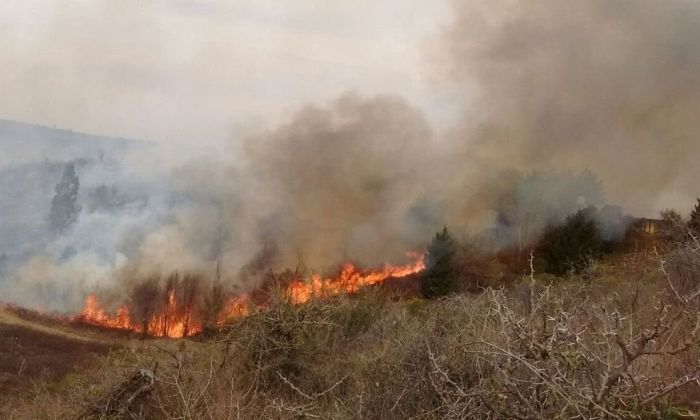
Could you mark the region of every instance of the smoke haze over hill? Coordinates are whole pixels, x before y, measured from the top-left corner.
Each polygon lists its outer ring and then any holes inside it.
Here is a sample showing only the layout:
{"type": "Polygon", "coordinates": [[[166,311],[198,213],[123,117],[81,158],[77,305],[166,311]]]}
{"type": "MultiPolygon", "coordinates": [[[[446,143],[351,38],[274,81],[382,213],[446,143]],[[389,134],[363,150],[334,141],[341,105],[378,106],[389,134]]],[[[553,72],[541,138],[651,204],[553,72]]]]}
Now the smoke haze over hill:
{"type": "MultiPolygon", "coordinates": [[[[114,23],[92,43],[76,32],[64,31],[69,17],[57,11],[47,26],[61,45],[109,46],[110,69],[121,68],[123,54],[143,65],[136,73],[109,71],[91,66],[80,107],[89,127],[105,118],[105,132],[119,132],[118,103],[104,103],[112,94],[129,104],[140,104],[143,113],[123,124],[132,133],[150,116],[159,122],[141,132],[179,139],[154,145],[0,121],[0,206],[3,210],[3,242],[0,247],[0,287],[11,300],[58,310],[75,309],[87,289],[121,287],[153,272],[182,271],[213,272],[218,259],[224,262],[226,278],[243,289],[256,279],[242,279],[241,269],[264,252],[276,267],[293,266],[300,258],[313,269],[323,269],[349,259],[368,266],[402,260],[406,251],[423,249],[433,232],[446,223],[458,236],[487,235],[495,246],[511,245],[525,224],[535,237],[538,230],[587,205],[619,204],[637,215],[652,215],[666,207],[685,208],[697,192],[700,126],[694,113],[700,106],[700,7],[693,1],[538,1],[527,3],[503,1],[453,1],[448,16],[427,23],[403,8],[413,33],[371,48],[356,32],[333,33],[309,8],[290,9],[289,15],[305,17],[301,20],[256,15],[255,21],[276,22],[302,38],[266,33],[265,38],[288,39],[300,54],[323,57],[323,74],[338,68],[332,86],[311,83],[324,78],[304,75],[302,86],[313,86],[313,94],[295,91],[288,83],[241,92],[266,99],[250,104],[256,111],[255,123],[244,127],[224,109],[228,97],[239,111],[242,105],[219,88],[248,81],[243,59],[230,77],[216,71],[221,56],[203,47],[218,33],[226,46],[235,39],[221,21],[211,21],[221,32],[198,32],[186,58],[166,48],[160,58],[145,54],[162,46],[173,23],[183,19],[202,31],[202,23],[164,6],[149,6],[143,14],[131,6],[121,13],[138,15],[143,25],[155,18],[161,26],[144,47],[124,32],[130,42],[118,44],[124,23],[114,23]],[[51,239],[46,225],[55,187],[68,163],[73,163],[80,182],[76,221],[66,231],[51,239]],[[369,59],[361,72],[376,74],[368,86],[347,75],[336,45],[346,46],[353,69],[360,65],[365,45],[369,59]],[[427,62],[412,57],[396,65],[382,62],[382,50],[395,57],[408,48],[427,62]],[[161,81],[157,76],[191,62],[183,79],[161,81]],[[181,105],[161,113],[171,88],[181,105]],[[192,157],[216,142],[216,157],[192,157]],[[265,105],[283,95],[287,96],[269,114],[265,105]],[[393,81],[391,75],[404,73],[405,79],[393,81]],[[431,106],[455,97],[453,104],[431,106]],[[106,88],[98,75],[109,75],[106,88]],[[235,131],[220,122],[229,118],[235,131]],[[299,26],[314,33],[298,34],[299,26]],[[434,118],[443,112],[451,118],[434,118]]],[[[203,22],[237,13],[211,1],[212,8],[197,9],[203,22]]],[[[60,96],[80,73],[66,73],[62,84],[50,78],[51,93],[60,96]]],[[[384,19],[394,27],[401,27],[385,9],[371,9],[371,28],[384,19]]],[[[65,107],[52,115],[63,121],[80,121],[80,115],[65,107]]],[[[299,57],[286,57],[291,69],[300,73],[299,57]]],[[[108,8],[79,9],[104,18],[108,8]]],[[[51,57],[78,65],[85,57],[51,57]]],[[[25,100],[12,112],[23,115],[28,108],[25,100]]],[[[16,42],[42,52],[47,46],[16,42]]]]}

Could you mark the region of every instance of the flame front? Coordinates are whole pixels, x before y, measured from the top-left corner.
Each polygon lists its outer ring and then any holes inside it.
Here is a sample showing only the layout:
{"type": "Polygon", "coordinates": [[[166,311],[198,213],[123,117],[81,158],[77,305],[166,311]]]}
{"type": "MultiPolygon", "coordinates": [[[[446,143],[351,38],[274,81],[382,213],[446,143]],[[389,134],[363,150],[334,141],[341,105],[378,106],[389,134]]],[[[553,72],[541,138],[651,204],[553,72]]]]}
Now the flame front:
{"type": "MultiPolygon", "coordinates": [[[[195,334],[202,330],[202,325],[192,319],[191,308],[178,308],[173,290],[169,290],[166,305],[161,310],[157,312],[145,323],[148,335],[158,337],[180,338],[195,334]]],[[[111,316],[103,308],[96,295],[91,294],[86,297],[84,309],[76,320],[83,323],[108,328],[126,330],[140,333],[144,332],[144,323],[136,322],[130,315],[127,305],[123,304],[119,307],[115,316],[111,316]]]]}
{"type": "Polygon", "coordinates": [[[417,260],[413,263],[403,266],[397,266],[386,264],[382,269],[371,271],[362,271],[350,263],[343,264],[338,277],[324,278],[316,274],[312,275],[308,281],[298,280],[293,281],[287,288],[288,296],[293,303],[298,304],[304,303],[315,297],[326,297],[344,293],[357,293],[361,288],[379,284],[390,278],[402,278],[419,272],[425,269],[424,254],[409,254],[417,260]]]}
{"type": "MultiPolygon", "coordinates": [[[[145,323],[136,322],[131,315],[127,306],[122,303],[114,317],[105,311],[97,297],[92,294],[87,296],[84,308],[76,320],[87,324],[142,333],[146,327],[146,333],[151,336],[176,338],[185,337],[198,333],[203,329],[202,323],[196,318],[191,305],[178,305],[174,290],[168,290],[165,304],[158,308],[145,323]]],[[[425,267],[424,254],[412,253],[408,254],[416,260],[412,263],[401,266],[386,264],[381,269],[364,271],[349,263],[342,264],[338,276],[325,278],[317,274],[312,274],[307,280],[299,279],[293,280],[286,285],[284,291],[293,304],[302,304],[316,297],[327,297],[345,293],[351,294],[356,293],[364,287],[380,284],[391,278],[400,278],[421,272],[425,267]]],[[[249,294],[245,293],[231,297],[216,322],[220,324],[231,318],[237,318],[247,315],[252,306],[264,306],[264,304],[254,304],[249,294]]]]}
{"type": "Polygon", "coordinates": [[[87,323],[118,329],[130,329],[130,323],[129,312],[126,305],[122,304],[119,308],[115,317],[112,317],[105,312],[96,296],[92,294],[89,294],[86,299],[84,308],[79,317],[87,323]]]}

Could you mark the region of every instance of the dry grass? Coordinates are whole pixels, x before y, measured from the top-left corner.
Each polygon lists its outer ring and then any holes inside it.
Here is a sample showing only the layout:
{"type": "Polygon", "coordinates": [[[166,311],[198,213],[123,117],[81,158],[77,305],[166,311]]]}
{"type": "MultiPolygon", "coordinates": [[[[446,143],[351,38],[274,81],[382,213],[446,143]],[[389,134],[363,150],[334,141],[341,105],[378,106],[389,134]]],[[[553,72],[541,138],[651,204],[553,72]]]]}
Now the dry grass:
{"type": "Polygon", "coordinates": [[[634,265],[595,266],[579,277],[550,283],[548,278],[529,277],[510,289],[489,289],[478,295],[460,295],[438,301],[412,300],[395,301],[372,290],[355,297],[340,296],[295,307],[283,299],[231,324],[217,336],[197,341],[144,341],[105,357],[98,368],[74,375],[52,391],[41,387],[0,411],[2,418],[67,418],[85,412],[92,404],[142,367],[156,371],[156,385],[144,404],[130,414],[135,418],[212,419],[263,418],[634,418],[680,417],[699,408],[700,390],[698,383],[697,308],[673,295],[673,276],[659,272],[655,261],[636,261],[634,265]]]}
{"type": "Polygon", "coordinates": [[[87,362],[104,355],[110,351],[110,345],[85,339],[84,337],[62,331],[56,332],[47,332],[41,329],[28,327],[21,323],[0,323],[0,388],[4,398],[16,398],[22,392],[26,392],[37,381],[42,381],[50,383],[62,377],[77,367],[85,366],[87,362]]]}

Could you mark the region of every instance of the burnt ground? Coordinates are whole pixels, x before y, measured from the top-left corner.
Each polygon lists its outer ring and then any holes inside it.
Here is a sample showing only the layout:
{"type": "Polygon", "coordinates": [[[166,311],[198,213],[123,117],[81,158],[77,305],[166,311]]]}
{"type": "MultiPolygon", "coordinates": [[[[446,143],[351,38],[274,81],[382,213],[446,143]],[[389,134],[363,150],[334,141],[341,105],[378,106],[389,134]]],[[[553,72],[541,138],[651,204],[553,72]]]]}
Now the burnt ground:
{"type": "Polygon", "coordinates": [[[90,337],[86,337],[69,331],[9,316],[6,311],[0,318],[0,394],[18,391],[31,384],[36,380],[57,380],[77,367],[90,361],[96,356],[107,354],[110,350],[116,348],[115,344],[108,342],[102,342],[90,337]]]}

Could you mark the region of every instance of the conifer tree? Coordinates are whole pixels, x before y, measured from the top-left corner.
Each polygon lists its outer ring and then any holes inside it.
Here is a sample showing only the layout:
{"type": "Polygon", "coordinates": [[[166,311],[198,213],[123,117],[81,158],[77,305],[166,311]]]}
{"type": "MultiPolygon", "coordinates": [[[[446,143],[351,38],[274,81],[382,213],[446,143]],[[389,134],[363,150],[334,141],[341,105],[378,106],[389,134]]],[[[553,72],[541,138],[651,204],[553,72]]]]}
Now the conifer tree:
{"type": "Polygon", "coordinates": [[[80,185],[79,179],[76,174],[73,162],[66,164],[61,178],[55,188],[55,194],[51,203],[51,208],[49,216],[49,228],[53,234],[59,234],[65,232],[70,226],[76,222],[79,213],[81,209],[78,203],[78,193],[80,185]]]}
{"type": "Polygon", "coordinates": [[[429,298],[434,298],[444,296],[457,291],[457,275],[454,263],[455,247],[455,243],[445,226],[441,231],[436,234],[428,249],[426,257],[426,269],[421,278],[421,291],[424,297],[429,298]]]}

